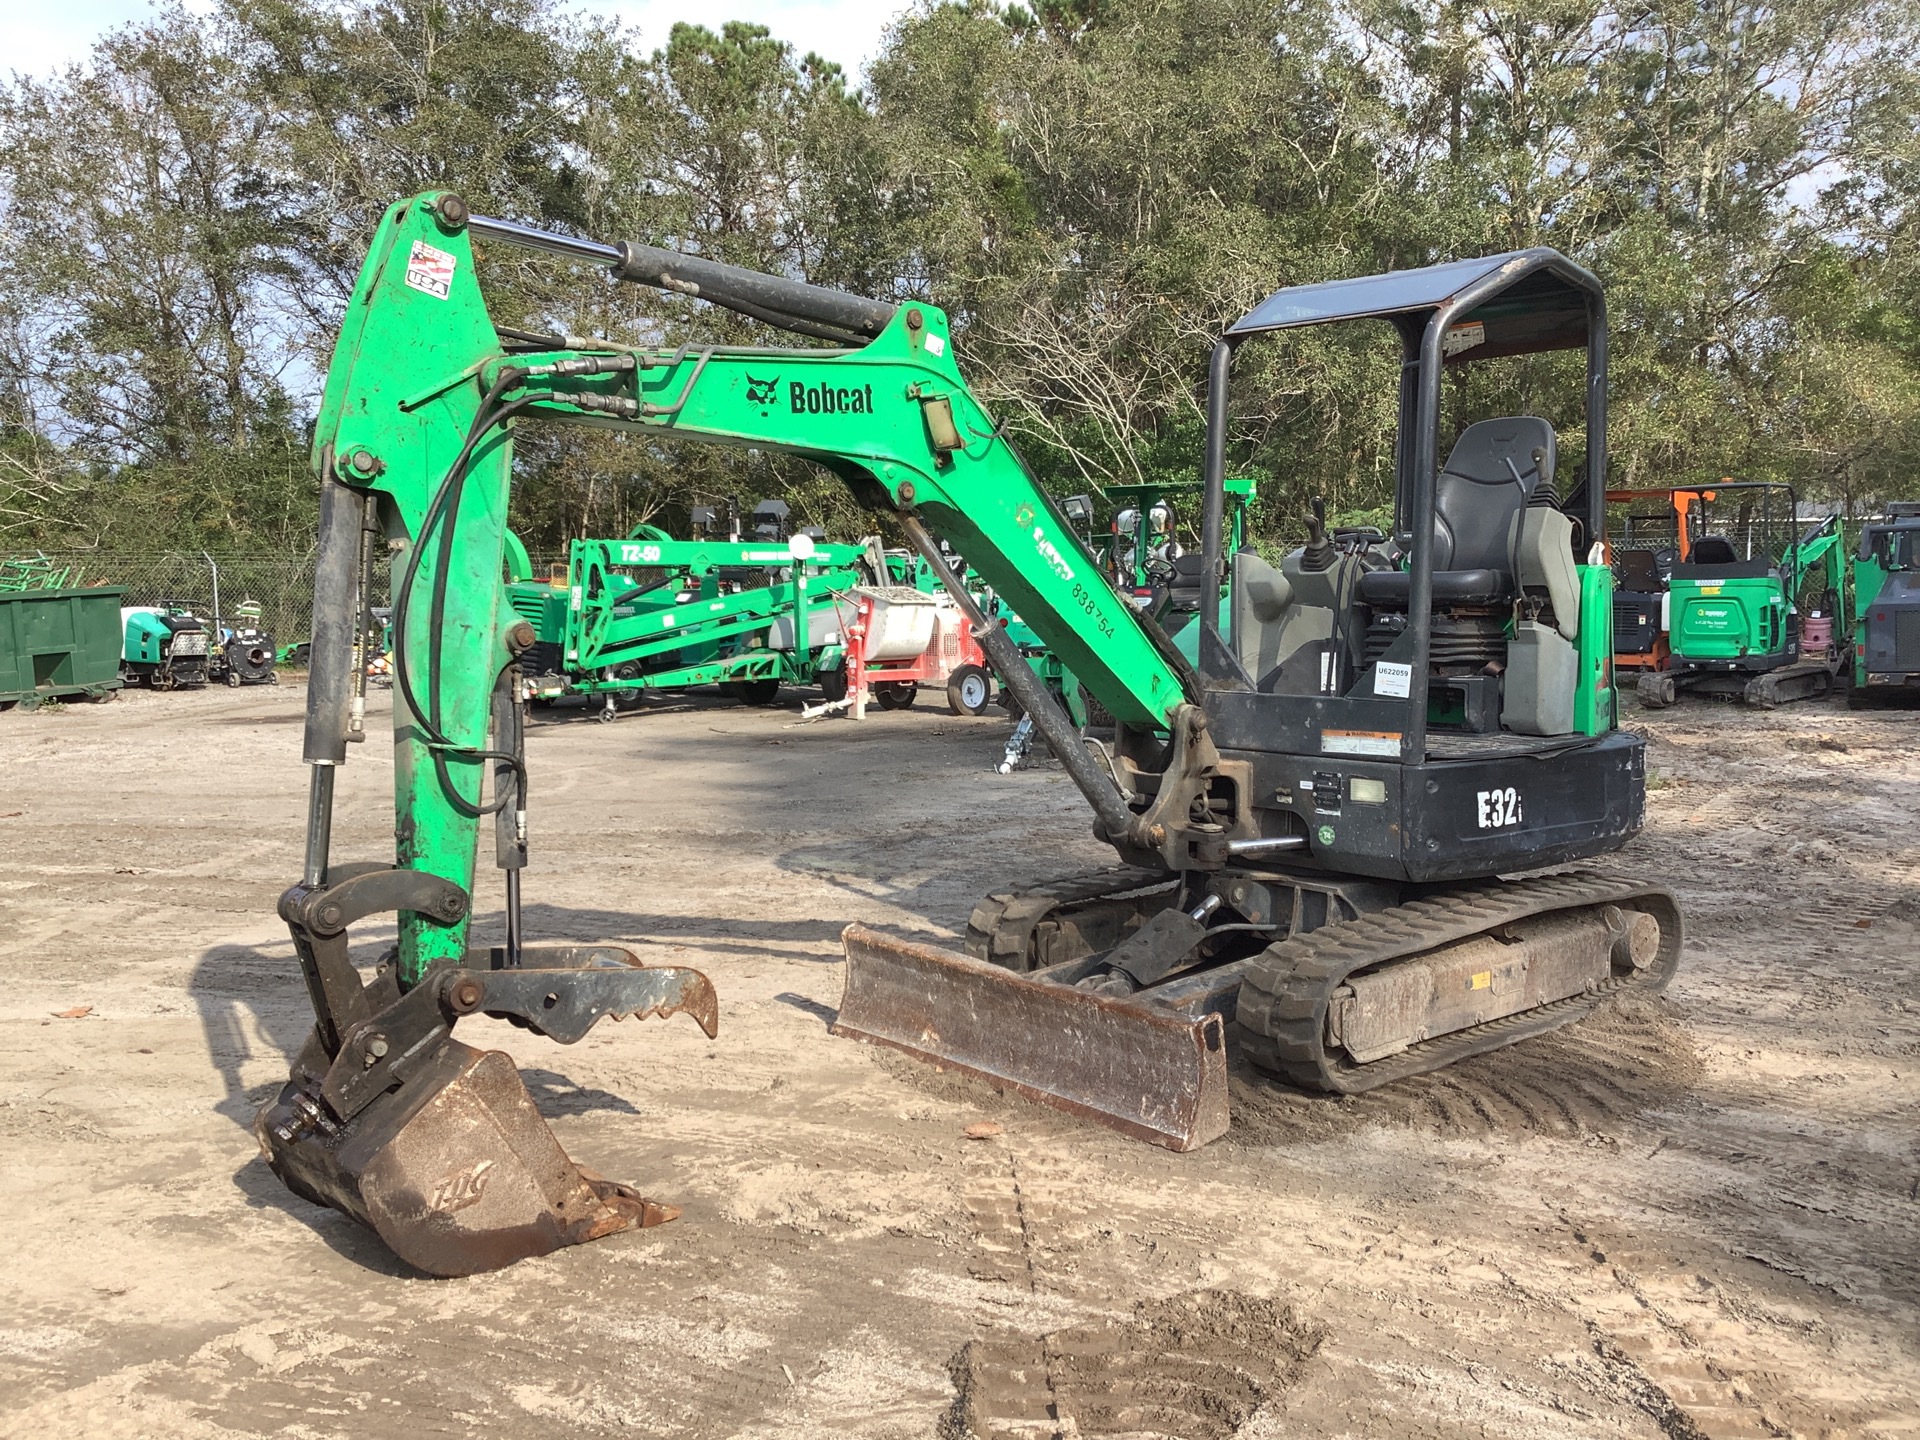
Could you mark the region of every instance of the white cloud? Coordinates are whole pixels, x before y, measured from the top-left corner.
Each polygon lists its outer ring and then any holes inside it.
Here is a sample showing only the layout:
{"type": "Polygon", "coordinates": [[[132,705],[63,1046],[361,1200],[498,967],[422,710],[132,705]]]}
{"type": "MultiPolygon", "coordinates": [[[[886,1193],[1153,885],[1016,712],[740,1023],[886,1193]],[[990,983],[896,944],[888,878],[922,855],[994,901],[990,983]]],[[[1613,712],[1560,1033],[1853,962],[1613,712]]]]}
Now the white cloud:
{"type": "MultiPolygon", "coordinates": [[[[684,19],[717,29],[728,19],[761,23],[802,54],[813,50],[836,62],[855,80],[878,51],[883,30],[908,7],[908,0],[719,0],[716,4],[696,5],[687,0],[577,0],[577,10],[614,17],[635,34],[638,47],[649,50],[664,44],[673,24],[684,19]]],[[[5,25],[5,49],[0,54],[0,68],[42,78],[85,58],[95,41],[109,30],[150,17],[155,9],[149,0],[69,0],[63,4],[30,4],[17,0],[5,25]]]]}
{"type": "Polygon", "coordinates": [[[0,67],[37,78],[43,78],[85,58],[96,39],[113,28],[150,17],[154,7],[146,0],[71,0],[65,4],[18,5],[6,25],[6,44],[0,67]]]}

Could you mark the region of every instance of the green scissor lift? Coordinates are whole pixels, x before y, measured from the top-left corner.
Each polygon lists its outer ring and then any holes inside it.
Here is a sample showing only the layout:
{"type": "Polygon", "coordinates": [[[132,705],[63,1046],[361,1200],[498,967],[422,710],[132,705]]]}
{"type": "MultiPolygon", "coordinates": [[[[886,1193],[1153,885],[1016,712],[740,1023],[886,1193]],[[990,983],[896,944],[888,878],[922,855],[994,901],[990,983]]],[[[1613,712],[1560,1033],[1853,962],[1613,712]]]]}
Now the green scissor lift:
{"type": "Polygon", "coordinates": [[[510,557],[509,601],[535,632],[536,648],[528,657],[535,699],[549,702],[569,693],[602,697],[601,719],[637,702],[644,691],[718,684],[749,704],[769,704],[783,685],[820,685],[835,699],[844,683],[842,619],[847,591],[864,582],[862,546],[818,543],[803,535],[788,541],[678,540],[644,525],[624,539],[572,541],[563,585],[533,577],[521,553],[510,557]]]}

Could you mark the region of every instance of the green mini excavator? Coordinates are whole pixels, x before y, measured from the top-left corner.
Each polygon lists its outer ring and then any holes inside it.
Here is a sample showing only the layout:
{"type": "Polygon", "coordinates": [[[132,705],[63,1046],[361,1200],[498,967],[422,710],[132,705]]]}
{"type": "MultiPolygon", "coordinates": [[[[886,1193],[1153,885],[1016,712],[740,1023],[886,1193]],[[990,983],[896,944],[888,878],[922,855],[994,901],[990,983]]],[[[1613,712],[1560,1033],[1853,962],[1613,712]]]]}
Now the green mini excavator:
{"type": "Polygon", "coordinates": [[[1498,880],[1616,850],[1643,821],[1643,742],[1615,727],[1608,570],[1586,540],[1601,533],[1606,424],[1606,307],[1592,275],[1544,248],[1278,292],[1231,328],[1211,352],[1195,662],[1114,586],[960,376],[945,315],[928,303],[890,304],[634,244],[604,245],[473,215],[456,195],[431,192],[394,205],[375,234],[329,370],[314,450],[322,507],[306,745],[311,781],[304,875],[281,899],[317,1024],[256,1127],[270,1165],[294,1190],[370,1224],[403,1259],[432,1274],[466,1274],[669,1217],[673,1208],[575,1166],[543,1124],[511,1060],[452,1038],[462,1016],[490,1014],[566,1043],[607,1017],[690,1014],[712,1035],[718,1006],[706,977],[607,945],[528,946],[519,931],[528,788],[518,659],[533,641],[501,584],[515,431],[529,423],[587,425],[787,452],[819,463],[891,520],[950,585],[995,666],[1089,804],[1116,868],[987,896],[973,914],[968,955],[849,927],[839,1033],[897,1047],[1179,1151],[1225,1129],[1228,1043],[1284,1081],[1339,1093],[1363,1090],[1557,1028],[1625,989],[1663,986],[1683,945],[1677,903],[1661,886],[1581,872],[1498,880]],[[1235,352],[1281,329],[1334,322],[1372,323],[1400,358],[1395,532],[1359,550],[1309,525],[1309,542],[1276,565],[1223,544],[1229,387],[1235,352]],[[475,274],[475,244],[542,250],[731,309],[818,344],[647,349],[495,325],[475,274]],[[331,855],[333,777],[365,723],[353,657],[372,554],[392,547],[397,851],[391,863],[343,864],[331,855]],[[1584,472],[1561,498],[1555,426],[1536,415],[1482,417],[1440,450],[1442,372],[1483,359],[1554,349],[1585,350],[1584,472]],[[938,535],[1035,630],[1116,721],[1112,744],[1088,745],[939,551],[938,535]],[[505,944],[470,945],[478,832],[490,819],[505,883],[505,944]],[[352,926],[397,911],[400,942],[368,982],[351,963],[352,926]]]}

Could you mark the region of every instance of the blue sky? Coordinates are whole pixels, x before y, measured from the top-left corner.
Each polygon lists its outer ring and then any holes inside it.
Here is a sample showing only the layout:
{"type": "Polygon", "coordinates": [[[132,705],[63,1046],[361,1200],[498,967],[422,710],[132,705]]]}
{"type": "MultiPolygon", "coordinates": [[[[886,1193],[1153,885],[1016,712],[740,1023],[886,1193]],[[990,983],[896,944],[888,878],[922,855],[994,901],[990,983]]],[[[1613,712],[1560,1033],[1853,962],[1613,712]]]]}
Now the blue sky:
{"type": "MultiPolygon", "coordinates": [[[[908,6],[911,0],[729,0],[718,6],[683,0],[574,0],[579,10],[615,17],[638,34],[642,48],[661,44],[675,21],[692,20],[715,26],[729,18],[764,24],[801,52],[816,51],[839,63],[855,78],[877,50],[884,27],[908,6]]],[[[7,47],[0,68],[42,77],[85,57],[95,39],[104,32],[153,13],[149,0],[67,0],[60,4],[17,5],[6,25],[7,47]]]]}

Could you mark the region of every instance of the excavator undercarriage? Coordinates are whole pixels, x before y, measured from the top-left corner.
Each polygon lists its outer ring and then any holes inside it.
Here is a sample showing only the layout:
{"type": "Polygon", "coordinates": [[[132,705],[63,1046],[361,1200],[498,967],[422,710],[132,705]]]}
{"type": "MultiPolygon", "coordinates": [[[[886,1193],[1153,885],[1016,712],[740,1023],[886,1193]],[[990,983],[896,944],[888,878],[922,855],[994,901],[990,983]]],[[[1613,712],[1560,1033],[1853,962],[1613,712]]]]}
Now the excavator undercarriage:
{"type": "Polygon", "coordinates": [[[1230,1047],[1264,1072],[1304,1089],[1353,1095],[1571,1024],[1617,992],[1662,990],[1678,964],[1685,934],[1676,903],[1663,888],[1581,872],[1460,887],[1315,886],[1270,875],[1236,874],[1213,882],[1247,909],[1281,917],[1277,924],[1208,928],[1185,908],[1179,885],[1144,872],[1102,872],[988,897],[974,912],[964,955],[852,926],[845,932],[849,981],[834,1033],[886,1045],[1180,1152],[1198,1147],[1228,1129],[1227,1054],[1230,1047]]]}

